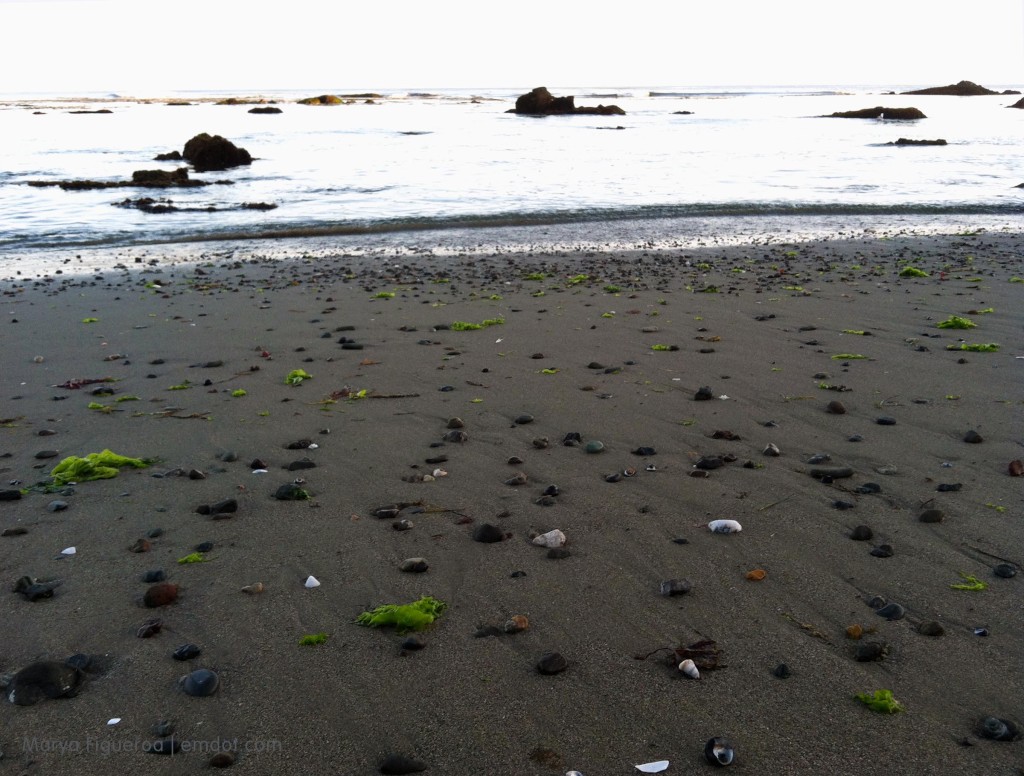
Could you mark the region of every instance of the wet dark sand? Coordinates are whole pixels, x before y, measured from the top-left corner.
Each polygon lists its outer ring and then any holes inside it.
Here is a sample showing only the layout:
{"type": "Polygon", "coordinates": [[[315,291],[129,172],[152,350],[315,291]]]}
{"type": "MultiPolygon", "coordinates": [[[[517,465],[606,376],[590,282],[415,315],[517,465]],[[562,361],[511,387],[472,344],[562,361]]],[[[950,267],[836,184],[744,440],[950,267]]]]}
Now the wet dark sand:
{"type": "Polygon", "coordinates": [[[1024,561],[1020,479],[1008,476],[1008,462],[1022,457],[1021,339],[1024,237],[984,234],[952,237],[902,237],[624,253],[326,259],[305,262],[225,261],[6,283],[3,295],[0,451],[4,482],[38,483],[60,458],[103,450],[160,460],[151,468],[75,486],[71,495],[37,493],[0,505],[0,528],[27,527],[25,535],[0,537],[0,576],[9,591],[21,575],[64,580],[50,601],[0,596],[0,673],[79,652],[107,657],[76,698],[0,706],[2,766],[13,773],[191,773],[207,768],[209,750],[164,757],[142,752],[158,719],[170,720],[187,749],[233,742],[237,772],[371,774],[389,751],[421,759],[431,774],[629,774],[634,764],[667,759],[670,773],[702,773],[704,741],[715,735],[734,741],[740,773],[1019,773],[1022,744],[981,740],[973,728],[986,715],[1021,721],[1023,619],[1018,578],[995,577],[995,564],[1024,561]],[[400,655],[401,637],[352,624],[361,611],[427,595],[449,604],[418,652],[400,655]],[[724,667],[688,681],[653,651],[714,639],[724,667]],[[141,573],[159,567],[182,589],[178,602],[158,610],[143,609],[141,573]],[[175,683],[196,666],[218,670],[222,685],[210,698],[187,698],[175,683]],[[881,662],[857,662],[845,629],[857,623],[888,650],[881,662]],[[403,533],[371,512],[391,502],[421,502],[426,508],[403,533]],[[890,716],[869,711],[854,695],[889,688],[907,710],[890,716]],[[557,527],[566,533],[570,557],[551,560],[528,536],[557,527]],[[807,474],[815,453],[855,472],[828,485],[807,474]],[[501,625],[514,613],[529,617],[529,630],[476,639],[479,625],[501,625]],[[53,387],[69,379],[109,377],[114,396],[53,387]],[[277,502],[271,494],[299,475],[313,498],[305,502],[277,502]],[[239,501],[234,518],[214,521],[194,509],[229,497],[239,501]],[[511,537],[497,545],[474,542],[470,535],[482,522],[498,524],[511,537]],[[867,604],[876,595],[905,606],[906,618],[887,622],[867,604]],[[736,458],[702,479],[689,476],[698,458],[726,454],[736,458]],[[566,672],[544,677],[533,666],[549,650],[568,658],[566,672]],[[455,416],[464,419],[468,441],[435,448],[455,416]],[[600,455],[561,444],[568,431],[607,445],[600,455]],[[692,582],[689,595],[663,598],[658,585],[671,577],[692,582]],[[742,533],[716,536],[704,526],[714,518],[740,521],[742,533]],[[1002,345],[996,353],[947,351],[961,340],[1002,345]],[[215,543],[204,564],[178,565],[203,540],[215,543]],[[200,645],[202,656],[181,664],[170,653],[186,641],[200,645]],[[437,325],[504,319],[480,331],[436,330],[437,325]],[[420,556],[431,564],[425,575],[399,572],[402,559],[420,556]],[[153,639],[136,638],[137,627],[154,615],[165,624],[153,639]],[[935,328],[952,314],[979,324],[968,332],[935,328]],[[980,593],[954,590],[962,572],[989,584],[980,593]],[[164,529],[147,554],[127,549],[154,528],[164,529]],[[898,262],[909,260],[930,277],[901,280],[898,262]],[[202,470],[207,479],[153,475],[178,468],[202,470]],[[551,507],[534,503],[552,483],[561,490],[551,507]],[[293,388],[284,377],[299,367],[314,377],[293,388]],[[317,467],[292,473],[282,467],[305,456],[317,467]],[[871,542],[848,538],[857,524],[873,528],[871,542]],[[405,481],[439,467],[448,473],[432,482],[405,481]],[[940,524],[918,522],[928,507],[946,513],[940,524]],[[938,621],[946,635],[926,637],[916,627],[938,621]],[[321,632],[326,644],[299,647],[301,636],[321,632]],[[630,467],[639,471],[612,484],[603,477],[630,467]],[[529,477],[519,488],[503,484],[518,470],[529,477]],[[892,558],[869,554],[881,543],[893,546],[892,558]],[[882,486],[877,495],[854,492],[868,481],[882,486]],[[255,581],[266,585],[260,596],[239,591],[255,581]],[[55,497],[69,502],[66,512],[46,510],[55,497]],[[825,411],[832,399],[847,406],[843,416],[825,411]],[[267,462],[267,474],[251,473],[254,457],[267,462]],[[744,578],[752,568],[768,572],[760,583],[744,578]],[[285,450],[304,437],[317,449],[285,450]],[[792,670],[787,680],[771,673],[782,662],[792,670]],[[704,385],[719,399],[693,400],[704,385]],[[344,336],[364,349],[341,349],[344,336]],[[973,428],[985,441],[962,441],[973,428]],[[712,439],[726,429],[740,440],[712,439]]]}

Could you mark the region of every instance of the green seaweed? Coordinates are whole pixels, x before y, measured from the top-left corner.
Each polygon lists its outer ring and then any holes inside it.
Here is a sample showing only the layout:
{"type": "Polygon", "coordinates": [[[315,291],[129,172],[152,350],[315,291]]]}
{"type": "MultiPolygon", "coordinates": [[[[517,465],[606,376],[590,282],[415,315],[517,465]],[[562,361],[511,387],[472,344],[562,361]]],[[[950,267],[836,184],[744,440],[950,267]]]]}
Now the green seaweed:
{"type": "Polygon", "coordinates": [[[882,713],[892,714],[904,711],[904,707],[894,698],[891,690],[883,689],[879,689],[872,694],[864,693],[859,693],[855,697],[874,711],[882,713]]]}
{"type": "Polygon", "coordinates": [[[994,343],[975,343],[973,344],[963,343],[959,345],[951,345],[947,346],[946,350],[957,350],[973,352],[995,352],[999,350],[1000,346],[994,343]]]}
{"type": "Polygon", "coordinates": [[[544,273],[540,272],[532,273],[525,275],[524,280],[539,281],[543,280],[548,276],[544,273]]]}
{"type": "Polygon", "coordinates": [[[450,324],[449,329],[455,331],[465,331],[478,330],[495,325],[503,325],[505,320],[500,318],[486,319],[479,324],[465,321],[455,321],[450,324]]]}
{"type": "Polygon", "coordinates": [[[868,334],[865,330],[843,329],[842,333],[854,335],[859,335],[864,336],[868,334]]]}
{"type": "Polygon", "coordinates": [[[99,319],[94,317],[87,317],[82,320],[82,322],[88,324],[98,322],[99,319]]]}
{"type": "Polygon", "coordinates": [[[679,347],[674,345],[658,344],[654,344],[650,347],[652,351],[664,352],[671,351],[677,351],[679,347]]]}
{"type": "Polygon", "coordinates": [[[243,389],[237,389],[231,392],[231,396],[237,398],[246,396],[247,392],[243,389]]]}
{"type": "Polygon", "coordinates": [[[841,353],[830,356],[832,360],[863,360],[868,358],[862,354],[841,353]]]}
{"type": "Polygon", "coordinates": [[[417,601],[404,605],[389,604],[380,606],[370,611],[361,613],[355,620],[356,624],[368,627],[378,627],[393,626],[400,633],[412,630],[421,630],[431,625],[434,621],[447,607],[446,603],[428,596],[424,596],[417,601]]]}
{"type": "Polygon", "coordinates": [[[1018,276],[1014,276],[1010,278],[1008,282],[1013,283],[1024,283],[1024,278],[1018,276]]]}
{"type": "Polygon", "coordinates": [[[63,485],[73,482],[81,482],[115,477],[122,467],[145,468],[152,464],[146,459],[132,458],[116,454],[107,449],[97,453],[91,453],[84,457],[71,456],[64,459],[51,471],[51,476],[56,484],[63,485]]]}
{"type": "Polygon", "coordinates": [[[295,386],[299,385],[305,380],[312,379],[312,375],[308,374],[305,370],[299,369],[290,371],[284,381],[287,385],[295,386]]]}
{"type": "Polygon", "coordinates": [[[974,328],[977,326],[974,322],[967,318],[959,316],[950,316],[949,318],[936,324],[936,327],[942,329],[967,329],[974,328]]]}
{"type": "Polygon", "coordinates": [[[207,560],[202,552],[194,552],[181,558],[179,558],[177,562],[182,565],[189,564],[206,562],[207,560]]]}
{"type": "Polygon", "coordinates": [[[185,380],[183,383],[175,385],[170,386],[166,389],[170,391],[185,390],[189,389],[192,387],[189,381],[185,380]]]}
{"type": "Polygon", "coordinates": [[[950,584],[951,589],[974,592],[982,591],[988,588],[988,584],[974,577],[963,572],[958,572],[959,576],[964,580],[964,583],[950,584]]]}
{"type": "Polygon", "coordinates": [[[919,278],[929,277],[928,273],[915,267],[907,266],[899,271],[899,276],[905,278],[910,278],[914,277],[919,278]]]}
{"type": "Polygon", "coordinates": [[[569,285],[577,285],[588,281],[591,278],[585,274],[579,274],[574,276],[567,281],[569,285]]]}
{"type": "Polygon", "coordinates": [[[300,646],[313,646],[325,643],[328,639],[328,634],[322,632],[320,633],[303,635],[298,642],[300,646]]]}
{"type": "Polygon", "coordinates": [[[113,400],[117,403],[131,401],[141,401],[140,397],[132,395],[125,395],[116,398],[113,400]]]}
{"type": "Polygon", "coordinates": [[[604,291],[608,293],[618,293],[622,290],[618,285],[610,284],[605,286],[604,287],[604,291]]]}
{"type": "Polygon", "coordinates": [[[393,292],[386,292],[382,291],[375,294],[372,298],[377,299],[390,299],[394,298],[396,294],[393,292]]]}

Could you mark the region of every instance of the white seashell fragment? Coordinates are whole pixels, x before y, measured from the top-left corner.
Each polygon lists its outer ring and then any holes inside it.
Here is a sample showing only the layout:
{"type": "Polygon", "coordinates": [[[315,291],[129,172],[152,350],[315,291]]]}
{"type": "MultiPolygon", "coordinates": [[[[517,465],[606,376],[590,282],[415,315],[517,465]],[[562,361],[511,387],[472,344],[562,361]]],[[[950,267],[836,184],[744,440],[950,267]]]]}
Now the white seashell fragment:
{"type": "Polygon", "coordinates": [[[252,469],[252,474],[264,474],[268,473],[268,469],[254,469],[253,471],[252,469]]]}
{"type": "Polygon", "coordinates": [[[318,449],[319,445],[315,443],[310,443],[307,447],[307,449],[318,449]]]}
{"type": "Polygon", "coordinates": [[[311,575],[307,577],[303,585],[308,589],[312,589],[320,586],[320,581],[315,578],[315,577],[311,575]]]}
{"type": "Polygon", "coordinates": [[[558,548],[564,546],[568,540],[565,535],[560,529],[556,529],[540,535],[533,538],[532,543],[538,546],[550,548],[558,548]]]}
{"type": "Polygon", "coordinates": [[[678,666],[679,670],[691,679],[700,679],[700,673],[692,659],[685,659],[678,666]]]}
{"type": "Polygon", "coordinates": [[[740,523],[734,520],[716,520],[709,522],[708,527],[713,533],[721,533],[725,534],[734,533],[739,533],[742,529],[740,523]]]}
{"type": "Polygon", "coordinates": [[[70,556],[75,555],[77,551],[75,546],[74,546],[63,549],[60,554],[66,556],[70,556]]]}
{"type": "Polygon", "coordinates": [[[448,471],[438,468],[433,471],[433,477],[438,478],[448,476],[448,471]]]}
{"type": "Polygon", "coordinates": [[[781,454],[780,448],[774,443],[770,443],[764,448],[763,453],[765,456],[776,457],[780,456],[781,454]]]}
{"type": "Polygon", "coordinates": [[[117,724],[121,722],[121,718],[117,717],[115,717],[108,720],[107,723],[108,726],[112,726],[117,724]]]}
{"type": "Polygon", "coordinates": [[[656,773],[661,772],[667,769],[670,761],[664,760],[634,766],[638,770],[647,773],[656,773]]]}

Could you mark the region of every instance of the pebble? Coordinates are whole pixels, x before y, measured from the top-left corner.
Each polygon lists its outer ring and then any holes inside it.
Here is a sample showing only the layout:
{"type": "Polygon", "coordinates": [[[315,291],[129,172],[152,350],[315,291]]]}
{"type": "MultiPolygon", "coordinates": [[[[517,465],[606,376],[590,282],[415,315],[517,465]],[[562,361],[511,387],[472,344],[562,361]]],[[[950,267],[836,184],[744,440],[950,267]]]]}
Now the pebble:
{"type": "Polygon", "coordinates": [[[40,661],[30,664],[15,673],[6,689],[7,698],[16,705],[25,706],[32,705],[45,698],[57,698],[71,696],[75,694],[82,680],[82,674],[79,669],[56,661],[40,661]]]}
{"type": "Polygon", "coordinates": [[[560,547],[551,548],[547,551],[546,556],[549,559],[553,559],[558,560],[565,559],[571,556],[571,552],[567,549],[560,547]]]}
{"type": "Polygon", "coordinates": [[[161,582],[151,586],[146,591],[143,598],[144,605],[149,608],[156,608],[174,603],[178,597],[179,588],[177,584],[169,582],[161,582]]]}
{"type": "Polygon", "coordinates": [[[917,630],[920,634],[931,637],[940,637],[944,635],[945,631],[942,625],[935,621],[924,621],[917,626],[917,630]]]}
{"type": "Polygon", "coordinates": [[[51,459],[59,456],[60,455],[59,451],[55,450],[44,450],[36,453],[34,456],[36,459],[41,460],[51,459]]]}
{"type": "Polygon", "coordinates": [[[414,527],[414,523],[407,519],[403,518],[392,523],[392,528],[397,531],[404,531],[412,529],[414,527]]]}
{"type": "Polygon", "coordinates": [[[791,670],[788,665],[784,663],[779,663],[772,671],[773,676],[780,679],[788,679],[792,674],[791,670]]]}
{"type": "Polygon", "coordinates": [[[703,456],[696,461],[694,465],[696,469],[703,470],[714,470],[723,466],[725,462],[721,457],[709,456],[703,456]]]}
{"type": "Polygon", "coordinates": [[[832,506],[837,509],[841,510],[845,510],[852,509],[856,506],[854,503],[841,500],[836,500],[832,502],[832,506]]]}
{"type": "Polygon", "coordinates": [[[504,531],[499,527],[489,523],[483,523],[474,528],[472,535],[473,540],[482,543],[495,543],[503,541],[505,537],[504,531]]]}
{"type": "Polygon", "coordinates": [[[714,395],[710,388],[705,386],[697,390],[694,396],[694,401],[705,401],[714,399],[714,395]]]}
{"type": "Polygon", "coordinates": [[[545,533],[532,537],[532,543],[538,546],[552,548],[559,548],[564,546],[568,540],[565,535],[560,529],[554,529],[545,533]]]}
{"type": "Polygon", "coordinates": [[[662,596],[670,597],[689,593],[692,588],[692,584],[689,580],[683,579],[669,579],[661,582],[659,591],[662,596]]]}
{"type": "Polygon", "coordinates": [[[527,617],[523,615],[514,615],[505,622],[503,628],[505,633],[510,634],[517,633],[527,629],[529,626],[529,622],[527,617]]]}
{"type": "Polygon", "coordinates": [[[165,570],[159,569],[143,572],[142,579],[143,583],[151,584],[159,582],[163,582],[166,578],[165,570]]]}
{"type": "Polygon", "coordinates": [[[641,446],[632,451],[632,454],[643,457],[656,455],[656,451],[655,448],[647,446],[641,446]]]}
{"type": "Polygon", "coordinates": [[[381,774],[388,774],[394,776],[421,772],[427,770],[427,765],[421,761],[397,754],[387,754],[382,761],[378,769],[381,774]]]}
{"type": "Polygon", "coordinates": [[[60,500],[53,500],[47,504],[46,509],[51,512],[57,512],[66,510],[69,506],[68,502],[60,500]]]}
{"type": "Polygon", "coordinates": [[[144,622],[137,630],[136,634],[138,638],[150,638],[161,632],[162,628],[162,621],[159,619],[151,619],[144,622]]]}
{"type": "Polygon", "coordinates": [[[219,683],[219,677],[214,671],[203,668],[193,671],[181,679],[181,686],[184,692],[189,695],[195,697],[206,697],[211,695],[217,690],[219,683]]]}
{"type": "Polygon", "coordinates": [[[864,439],[862,435],[858,434],[854,434],[849,437],[847,441],[857,443],[855,442],[860,442],[864,439]]]}
{"type": "Polygon", "coordinates": [[[886,426],[893,426],[897,424],[897,420],[893,417],[889,416],[881,416],[876,419],[876,424],[886,426]]]}
{"type": "Polygon", "coordinates": [[[827,479],[832,480],[852,477],[854,473],[853,469],[849,467],[813,467],[807,472],[812,478],[824,480],[827,479]]]}
{"type": "Polygon", "coordinates": [[[944,514],[941,510],[935,509],[929,509],[921,513],[918,518],[921,523],[937,523],[942,522],[944,518],[944,514]]]}
{"type": "Polygon", "coordinates": [[[278,500],[294,501],[299,500],[304,500],[308,499],[308,494],[298,483],[286,483],[278,487],[274,494],[274,498],[278,500]]]}
{"type": "Polygon", "coordinates": [[[28,601],[33,602],[53,597],[55,588],[62,584],[62,580],[55,580],[43,581],[27,576],[23,576],[16,581],[13,591],[19,593],[28,601]]]}
{"type": "Polygon", "coordinates": [[[962,483],[942,483],[937,486],[936,491],[939,492],[957,492],[961,490],[963,486],[962,483]]]}
{"type": "Polygon", "coordinates": [[[605,447],[604,443],[598,440],[592,440],[585,445],[585,451],[590,454],[595,454],[604,451],[605,447]]]}
{"type": "Polygon", "coordinates": [[[241,592],[252,595],[261,594],[265,589],[265,585],[261,582],[256,582],[242,587],[241,592]]]}
{"type": "Polygon", "coordinates": [[[223,751],[215,754],[210,758],[209,763],[210,767],[217,768],[224,768],[231,767],[235,761],[235,757],[233,753],[227,751],[223,751]]]}
{"type": "Polygon", "coordinates": [[[704,756],[708,763],[714,766],[723,767],[732,765],[735,761],[735,754],[733,745],[727,739],[720,737],[716,737],[707,741],[704,750],[704,756]]]}
{"type": "Polygon", "coordinates": [[[890,621],[903,619],[906,613],[904,607],[894,602],[883,605],[875,610],[876,614],[890,621]]]}
{"type": "Polygon", "coordinates": [[[870,554],[875,557],[884,558],[892,557],[894,554],[894,550],[892,546],[888,544],[881,544],[871,550],[870,554]]]}
{"type": "Polygon", "coordinates": [[[534,416],[530,414],[522,414],[515,417],[513,422],[518,425],[525,425],[531,423],[535,420],[534,416]]]}
{"type": "Polygon", "coordinates": [[[429,567],[428,563],[423,557],[415,557],[403,560],[399,567],[401,571],[411,573],[422,573],[427,571],[429,567]]]}
{"type": "Polygon", "coordinates": [[[867,482],[857,487],[853,491],[859,494],[875,494],[880,493],[882,489],[881,486],[876,483],[871,482],[867,482]]]}
{"type": "Polygon", "coordinates": [[[554,675],[565,671],[568,667],[567,659],[561,654],[557,652],[546,652],[537,660],[536,667],[541,674],[548,675],[554,675]]]}
{"type": "Polygon", "coordinates": [[[7,528],[0,532],[0,536],[7,537],[11,537],[24,535],[28,533],[27,528],[20,526],[7,528]]]}
{"type": "Polygon", "coordinates": [[[232,513],[237,511],[238,507],[238,503],[236,499],[232,498],[228,498],[215,503],[211,505],[201,505],[195,509],[196,513],[203,515],[208,515],[218,513],[232,513]]]}
{"type": "Polygon", "coordinates": [[[855,650],[854,657],[857,662],[866,662],[879,661],[883,660],[888,651],[888,644],[884,642],[871,642],[861,641],[857,646],[855,650]]]}
{"type": "Polygon", "coordinates": [[[582,435],[578,432],[567,432],[563,439],[563,446],[579,446],[582,442],[582,435]]]}
{"type": "Polygon", "coordinates": [[[838,415],[845,414],[847,411],[845,406],[842,402],[835,400],[828,402],[826,409],[829,413],[838,415]]]}
{"type": "Polygon", "coordinates": [[[456,429],[447,432],[442,438],[444,442],[463,443],[469,440],[468,434],[464,431],[456,429]]]}
{"type": "Polygon", "coordinates": [[[983,438],[977,431],[973,430],[969,430],[965,435],[963,441],[970,444],[978,444],[983,442],[983,438]]]}
{"type": "Polygon", "coordinates": [[[171,735],[174,731],[174,726],[172,722],[165,720],[160,720],[152,727],[152,733],[158,737],[165,737],[171,735]]]}
{"type": "Polygon", "coordinates": [[[460,429],[464,428],[465,424],[461,418],[457,417],[453,417],[448,420],[446,427],[448,429],[460,429]]]}
{"type": "Polygon", "coordinates": [[[316,468],[317,464],[309,458],[303,458],[298,460],[291,462],[285,466],[285,469],[289,471],[295,471],[316,468]]]}
{"type": "MultiPolygon", "coordinates": [[[[1017,477],[1024,476],[1024,462],[1018,459],[1014,459],[1008,465],[1008,472],[1010,476],[1017,477]]],[[[0,493],[0,498],[2,498],[2,493],[0,493]]]]}
{"type": "Polygon", "coordinates": [[[1011,721],[993,717],[986,717],[979,722],[978,727],[978,733],[983,737],[990,740],[1003,741],[1014,741],[1020,738],[1020,732],[1016,725],[1011,721]]]}
{"type": "Polygon", "coordinates": [[[993,569],[993,572],[996,576],[1007,579],[1012,578],[1018,573],[1018,569],[1014,564],[1008,563],[997,564],[993,569]]]}
{"type": "Polygon", "coordinates": [[[777,457],[781,455],[780,449],[777,445],[773,443],[769,443],[763,450],[763,455],[773,457],[777,457]]]}
{"type": "Polygon", "coordinates": [[[865,525],[858,525],[851,531],[850,538],[856,541],[866,541],[873,538],[873,532],[871,528],[865,525]]]}
{"type": "Polygon", "coordinates": [[[419,636],[408,636],[400,643],[400,649],[406,651],[419,651],[425,648],[426,644],[419,636]]]}
{"type": "Polygon", "coordinates": [[[176,648],[172,653],[173,660],[184,661],[192,659],[199,656],[201,653],[201,649],[198,645],[191,643],[185,643],[176,648]]]}
{"type": "Polygon", "coordinates": [[[150,743],[144,744],[143,748],[146,752],[154,754],[170,755],[177,754],[181,749],[181,742],[174,738],[163,738],[150,743]]]}

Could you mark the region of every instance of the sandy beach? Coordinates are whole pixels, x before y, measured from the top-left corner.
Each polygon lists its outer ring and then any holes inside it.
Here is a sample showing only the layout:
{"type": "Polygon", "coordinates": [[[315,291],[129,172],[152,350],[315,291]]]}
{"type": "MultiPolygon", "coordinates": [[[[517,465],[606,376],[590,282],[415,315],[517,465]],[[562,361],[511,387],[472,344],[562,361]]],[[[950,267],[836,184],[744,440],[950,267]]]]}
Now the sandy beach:
{"type": "Polygon", "coordinates": [[[1,669],[6,681],[32,663],[86,655],[73,697],[0,704],[0,773],[169,774],[203,772],[218,748],[229,749],[234,772],[257,774],[374,774],[389,754],[418,760],[432,776],[612,776],[667,759],[667,775],[712,772],[702,752],[713,736],[731,741],[736,772],[752,774],[1020,774],[1023,744],[985,739],[978,728],[985,717],[1024,723],[1024,618],[1019,577],[997,576],[1024,563],[1021,480],[1008,467],[1024,456],[1023,235],[980,232],[928,237],[900,235],[656,251],[405,257],[128,265],[127,269],[1,283],[0,490],[23,491],[0,503],[1,669]],[[59,461],[105,450],[153,463],[106,479],[54,487],[47,478],[59,461]],[[447,605],[432,625],[412,635],[355,624],[360,613],[426,596],[447,605]],[[176,602],[146,608],[144,574],[159,570],[178,588],[176,602]],[[203,667],[220,677],[212,696],[190,697],[178,680],[203,667]],[[696,681],[679,672],[675,650],[706,641],[696,681]],[[855,697],[890,689],[903,711],[881,714],[855,697]],[[38,601],[14,590],[25,577],[62,583],[38,601]],[[547,675],[536,667],[546,652],[564,656],[566,669],[547,675]],[[556,528],[567,542],[551,551],[530,540],[556,528]],[[308,500],[279,500],[274,493],[297,479],[308,500]],[[212,515],[196,511],[230,499],[238,510],[212,515]],[[737,520],[742,532],[713,533],[714,520],[737,520]],[[662,595],[668,580],[688,581],[689,593],[662,595]],[[160,739],[181,744],[173,754],[146,752],[160,739]],[[189,642],[202,652],[181,662],[171,653],[189,642]],[[140,639],[139,628],[156,617],[161,631],[140,639]],[[404,560],[426,560],[421,573],[401,571],[404,560]],[[504,632],[514,615],[527,617],[528,628],[504,632]],[[503,540],[475,541],[489,523],[503,540]],[[374,516],[387,505],[405,506],[397,517],[374,516]],[[939,328],[955,315],[975,328],[939,328]],[[200,563],[179,563],[207,541],[200,563]],[[998,343],[993,353],[958,348],[998,343]],[[850,539],[864,525],[872,538],[850,539]]]}

